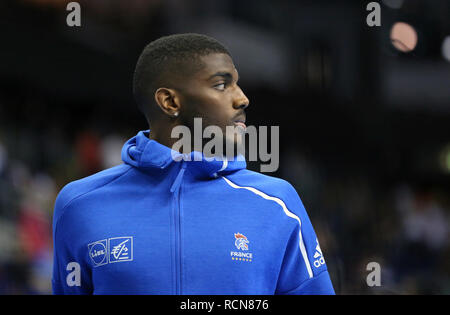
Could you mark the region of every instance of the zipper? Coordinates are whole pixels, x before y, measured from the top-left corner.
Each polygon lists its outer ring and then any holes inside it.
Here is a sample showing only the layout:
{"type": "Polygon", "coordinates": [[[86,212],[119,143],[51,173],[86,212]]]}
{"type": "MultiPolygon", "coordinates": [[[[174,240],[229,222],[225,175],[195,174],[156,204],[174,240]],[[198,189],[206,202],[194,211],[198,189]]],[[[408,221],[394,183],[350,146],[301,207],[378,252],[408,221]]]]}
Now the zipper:
{"type": "Polygon", "coordinates": [[[182,163],[181,168],[174,181],[170,190],[173,195],[174,200],[173,215],[173,221],[175,229],[175,277],[175,294],[180,296],[181,292],[181,203],[181,187],[182,181],[186,166],[183,160],[182,163]]]}

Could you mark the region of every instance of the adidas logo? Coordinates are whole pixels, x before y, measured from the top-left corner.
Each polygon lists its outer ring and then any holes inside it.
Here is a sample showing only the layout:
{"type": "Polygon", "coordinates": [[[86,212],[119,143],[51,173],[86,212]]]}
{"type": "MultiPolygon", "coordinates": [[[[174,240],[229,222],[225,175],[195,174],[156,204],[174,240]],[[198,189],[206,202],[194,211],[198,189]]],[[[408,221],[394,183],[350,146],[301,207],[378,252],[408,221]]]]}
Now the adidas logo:
{"type": "Polygon", "coordinates": [[[317,260],[314,261],[314,266],[317,268],[321,267],[320,266],[325,264],[325,263],[321,249],[317,239],[317,242],[316,251],[313,257],[317,260]]]}

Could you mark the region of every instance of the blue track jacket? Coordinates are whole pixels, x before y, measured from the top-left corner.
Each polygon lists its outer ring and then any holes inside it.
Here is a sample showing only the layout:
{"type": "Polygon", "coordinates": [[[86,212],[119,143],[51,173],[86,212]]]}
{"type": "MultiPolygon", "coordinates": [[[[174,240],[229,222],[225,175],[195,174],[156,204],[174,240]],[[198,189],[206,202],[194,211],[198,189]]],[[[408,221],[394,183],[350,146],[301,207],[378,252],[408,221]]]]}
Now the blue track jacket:
{"type": "Polygon", "coordinates": [[[85,294],[246,295],[298,294],[335,294],[319,244],[304,207],[294,188],[284,180],[247,170],[245,159],[223,160],[208,160],[198,152],[183,155],[149,138],[149,130],[140,132],[126,143],[122,150],[122,164],[68,184],[60,192],[55,203],[53,226],[54,249],[53,290],[54,294],[85,294]],[[191,161],[175,161],[187,156],[191,156],[191,161]]]}

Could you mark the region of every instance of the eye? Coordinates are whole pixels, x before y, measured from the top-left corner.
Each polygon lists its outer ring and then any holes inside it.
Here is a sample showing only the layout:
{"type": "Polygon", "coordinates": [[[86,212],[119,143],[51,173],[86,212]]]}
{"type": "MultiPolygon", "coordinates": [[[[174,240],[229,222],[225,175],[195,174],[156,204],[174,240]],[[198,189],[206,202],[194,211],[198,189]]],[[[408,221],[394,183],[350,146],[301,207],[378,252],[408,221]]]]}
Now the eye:
{"type": "Polygon", "coordinates": [[[214,88],[222,91],[225,90],[226,86],[226,83],[221,83],[216,85],[215,84],[214,88]]]}

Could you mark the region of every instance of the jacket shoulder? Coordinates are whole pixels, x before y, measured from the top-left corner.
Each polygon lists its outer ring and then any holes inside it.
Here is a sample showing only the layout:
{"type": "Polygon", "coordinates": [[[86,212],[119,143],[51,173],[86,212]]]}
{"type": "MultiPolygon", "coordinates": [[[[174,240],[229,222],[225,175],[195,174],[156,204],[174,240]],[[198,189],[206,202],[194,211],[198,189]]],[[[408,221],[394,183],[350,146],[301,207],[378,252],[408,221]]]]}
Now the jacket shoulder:
{"type": "Polygon", "coordinates": [[[271,197],[279,198],[284,200],[287,199],[294,199],[296,202],[299,198],[297,192],[293,186],[287,181],[283,179],[272,176],[267,175],[246,169],[224,177],[230,180],[229,181],[237,186],[241,187],[252,188],[257,190],[271,197]]]}
{"type": "Polygon", "coordinates": [[[89,176],[69,183],[62,188],[57,197],[55,202],[54,217],[54,222],[56,222],[63,213],[66,207],[75,200],[80,198],[85,195],[110,183],[127,172],[133,167],[125,164],[120,164],[120,165],[104,170],[89,176]]]}

